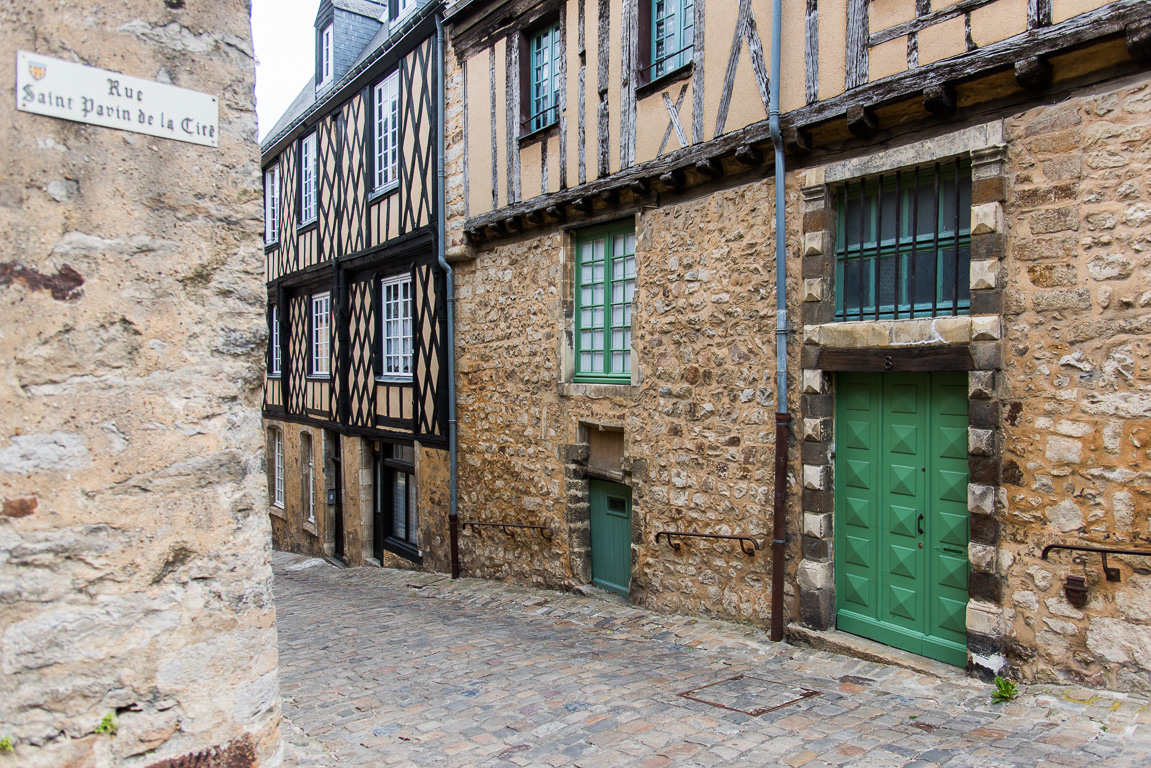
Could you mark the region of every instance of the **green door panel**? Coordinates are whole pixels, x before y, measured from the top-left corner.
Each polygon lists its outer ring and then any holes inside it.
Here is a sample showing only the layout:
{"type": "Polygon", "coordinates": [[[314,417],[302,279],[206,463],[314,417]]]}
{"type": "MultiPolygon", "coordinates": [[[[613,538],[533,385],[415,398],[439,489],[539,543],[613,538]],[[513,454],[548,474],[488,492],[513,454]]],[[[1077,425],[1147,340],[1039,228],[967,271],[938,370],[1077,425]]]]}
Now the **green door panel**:
{"type": "Polygon", "coordinates": [[[836,404],[835,541],[838,628],[959,666],[966,662],[966,619],[968,562],[967,461],[967,390],[965,373],[839,374],[836,404]]]}
{"type": "Polygon", "coordinates": [[[629,590],[631,570],[631,490],[626,486],[594,479],[589,481],[590,489],[590,530],[593,583],[601,588],[626,596],[629,590]]]}

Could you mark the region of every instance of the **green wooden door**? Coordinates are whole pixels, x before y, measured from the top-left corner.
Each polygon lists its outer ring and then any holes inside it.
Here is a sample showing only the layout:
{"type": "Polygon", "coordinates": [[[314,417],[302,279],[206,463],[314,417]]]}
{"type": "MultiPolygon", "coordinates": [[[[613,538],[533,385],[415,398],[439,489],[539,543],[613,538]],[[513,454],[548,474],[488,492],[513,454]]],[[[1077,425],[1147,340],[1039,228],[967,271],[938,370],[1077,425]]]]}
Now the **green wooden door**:
{"type": "Polygon", "coordinates": [[[909,373],[873,374],[851,373],[837,377],[836,415],[835,546],[836,551],[837,628],[956,665],[966,664],[966,620],[968,560],[967,463],[967,377],[965,373],[909,373]]]}
{"type": "Polygon", "coordinates": [[[631,572],[631,491],[628,486],[594,479],[590,481],[590,528],[593,583],[601,588],[626,596],[628,592],[631,572]]]}

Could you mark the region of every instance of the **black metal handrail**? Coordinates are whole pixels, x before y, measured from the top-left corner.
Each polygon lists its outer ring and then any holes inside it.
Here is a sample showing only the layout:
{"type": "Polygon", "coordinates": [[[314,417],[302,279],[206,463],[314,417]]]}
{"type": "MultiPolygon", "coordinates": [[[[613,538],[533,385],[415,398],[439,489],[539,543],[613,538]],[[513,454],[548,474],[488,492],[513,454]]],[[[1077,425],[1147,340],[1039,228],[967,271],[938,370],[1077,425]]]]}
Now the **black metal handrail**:
{"type": "Polygon", "coordinates": [[[1097,547],[1081,545],[1051,544],[1044,547],[1040,558],[1047,561],[1049,552],[1054,549],[1087,552],[1096,552],[1101,553],[1102,567],[1108,581],[1117,582],[1121,581],[1121,576],[1118,568],[1108,566],[1107,554],[1142,556],[1151,556],[1151,550],[1145,550],[1123,549],[1107,547],[1097,547]]]}
{"type": "Polygon", "coordinates": [[[514,538],[514,532],[507,529],[519,529],[538,530],[543,538],[549,540],[553,539],[553,533],[550,527],[541,525],[531,525],[515,523],[489,522],[475,522],[469,521],[463,523],[462,527],[465,531],[470,526],[474,528],[483,527],[489,527],[502,528],[504,533],[509,536],[514,538]]]}
{"type": "Polygon", "coordinates": [[[681,542],[672,541],[672,537],[683,537],[706,538],[726,540],[736,540],[740,542],[741,551],[750,556],[754,556],[756,550],[763,549],[758,540],[747,536],[727,535],[663,530],[656,533],[655,542],[658,546],[661,536],[666,536],[669,543],[676,552],[681,548],[681,542]],[[748,549],[749,542],[752,548],[748,549]]]}

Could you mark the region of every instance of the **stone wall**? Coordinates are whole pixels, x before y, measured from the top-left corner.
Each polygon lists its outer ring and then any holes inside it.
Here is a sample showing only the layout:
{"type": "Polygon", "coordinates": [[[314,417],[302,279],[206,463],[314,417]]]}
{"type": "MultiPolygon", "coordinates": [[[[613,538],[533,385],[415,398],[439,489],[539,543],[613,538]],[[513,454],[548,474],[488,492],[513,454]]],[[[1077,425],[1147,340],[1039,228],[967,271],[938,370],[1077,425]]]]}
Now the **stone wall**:
{"type": "Polygon", "coordinates": [[[1006,398],[1001,502],[1005,524],[999,566],[1005,582],[1005,623],[1011,642],[1009,660],[1027,677],[1080,680],[1089,684],[1151,692],[1151,557],[1109,557],[1121,575],[1118,583],[1104,579],[1099,555],[1055,551],[1046,562],[1038,558],[1043,545],[1062,542],[1151,550],[1151,475],[1147,471],[1151,433],[1151,292],[1151,183],[1147,174],[1151,156],[1151,81],[1142,76],[1018,114],[1007,122],[1011,179],[1006,208],[1010,237],[1005,272],[1004,310],[1007,323],[1006,398]],[[1068,603],[1062,590],[1067,574],[1087,577],[1088,603],[1080,610],[1068,603]]]}
{"type": "Polygon", "coordinates": [[[261,208],[248,3],[232,0],[190,3],[152,0],[3,4],[0,65],[6,92],[0,103],[4,161],[0,176],[0,361],[0,657],[0,735],[15,742],[14,764],[37,766],[250,766],[279,764],[279,705],[260,403],[265,335],[261,208]],[[220,147],[215,149],[15,112],[15,62],[18,48],[214,94],[220,103],[220,147]],[[115,736],[95,732],[109,714],[119,721],[115,736]]]}
{"type": "MultiPolygon", "coordinates": [[[[621,209],[636,220],[637,280],[633,342],[635,371],[631,387],[570,383],[573,273],[571,240],[578,229],[543,228],[475,250],[475,260],[457,264],[457,323],[459,382],[461,515],[464,520],[509,521],[550,526],[557,533],[551,541],[519,532],[512,538],[494,529],[462,537],[462,565],[466,574],[512,579],[555,587],[589,582],[587,480],[596,474],[591,433],[602,430],[623,432],[623,458],[606,477],[631,486],[633,494],[632,599],[640,604],[678,611],[710,613],[763,624],[770,616],[770,527],[774,446],[775,340],[773,234],[773,187],[770,179],[748,178],[730,188],[692,194],[641,210],[621,209]],[[732,541],[683,540],[678,551],[654,536],[664,529],[754,537],[764,549],[749,557],[732,541]]],[[[798,499],[792,494],[791,528],[798,533],[798,499]]],[[[611,220],[609,211],[597,211],[597,221],[611,220]]]]}

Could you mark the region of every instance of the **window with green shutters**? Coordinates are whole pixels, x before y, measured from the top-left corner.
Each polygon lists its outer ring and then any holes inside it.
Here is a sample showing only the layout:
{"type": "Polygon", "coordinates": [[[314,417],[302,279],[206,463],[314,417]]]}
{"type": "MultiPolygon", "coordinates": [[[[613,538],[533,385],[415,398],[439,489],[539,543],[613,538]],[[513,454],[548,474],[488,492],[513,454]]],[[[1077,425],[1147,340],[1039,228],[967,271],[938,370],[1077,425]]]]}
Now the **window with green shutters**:
{"type": "Polygon", "coordinates": [[[616,383],[631,383],[632,310],[635,288],[635,229],[629,224],[587,231],[578,235],[576,251],[576,381],[616,383]]]}
{"type": "Polygon", "coordinates": [[[560,45],[559,23],[555,23],[531,35],[530,40],[530,114],[527,121],[526,132],[531,133],[542,129],[558,121],[559,68],[562,51],[560,45]]]}

